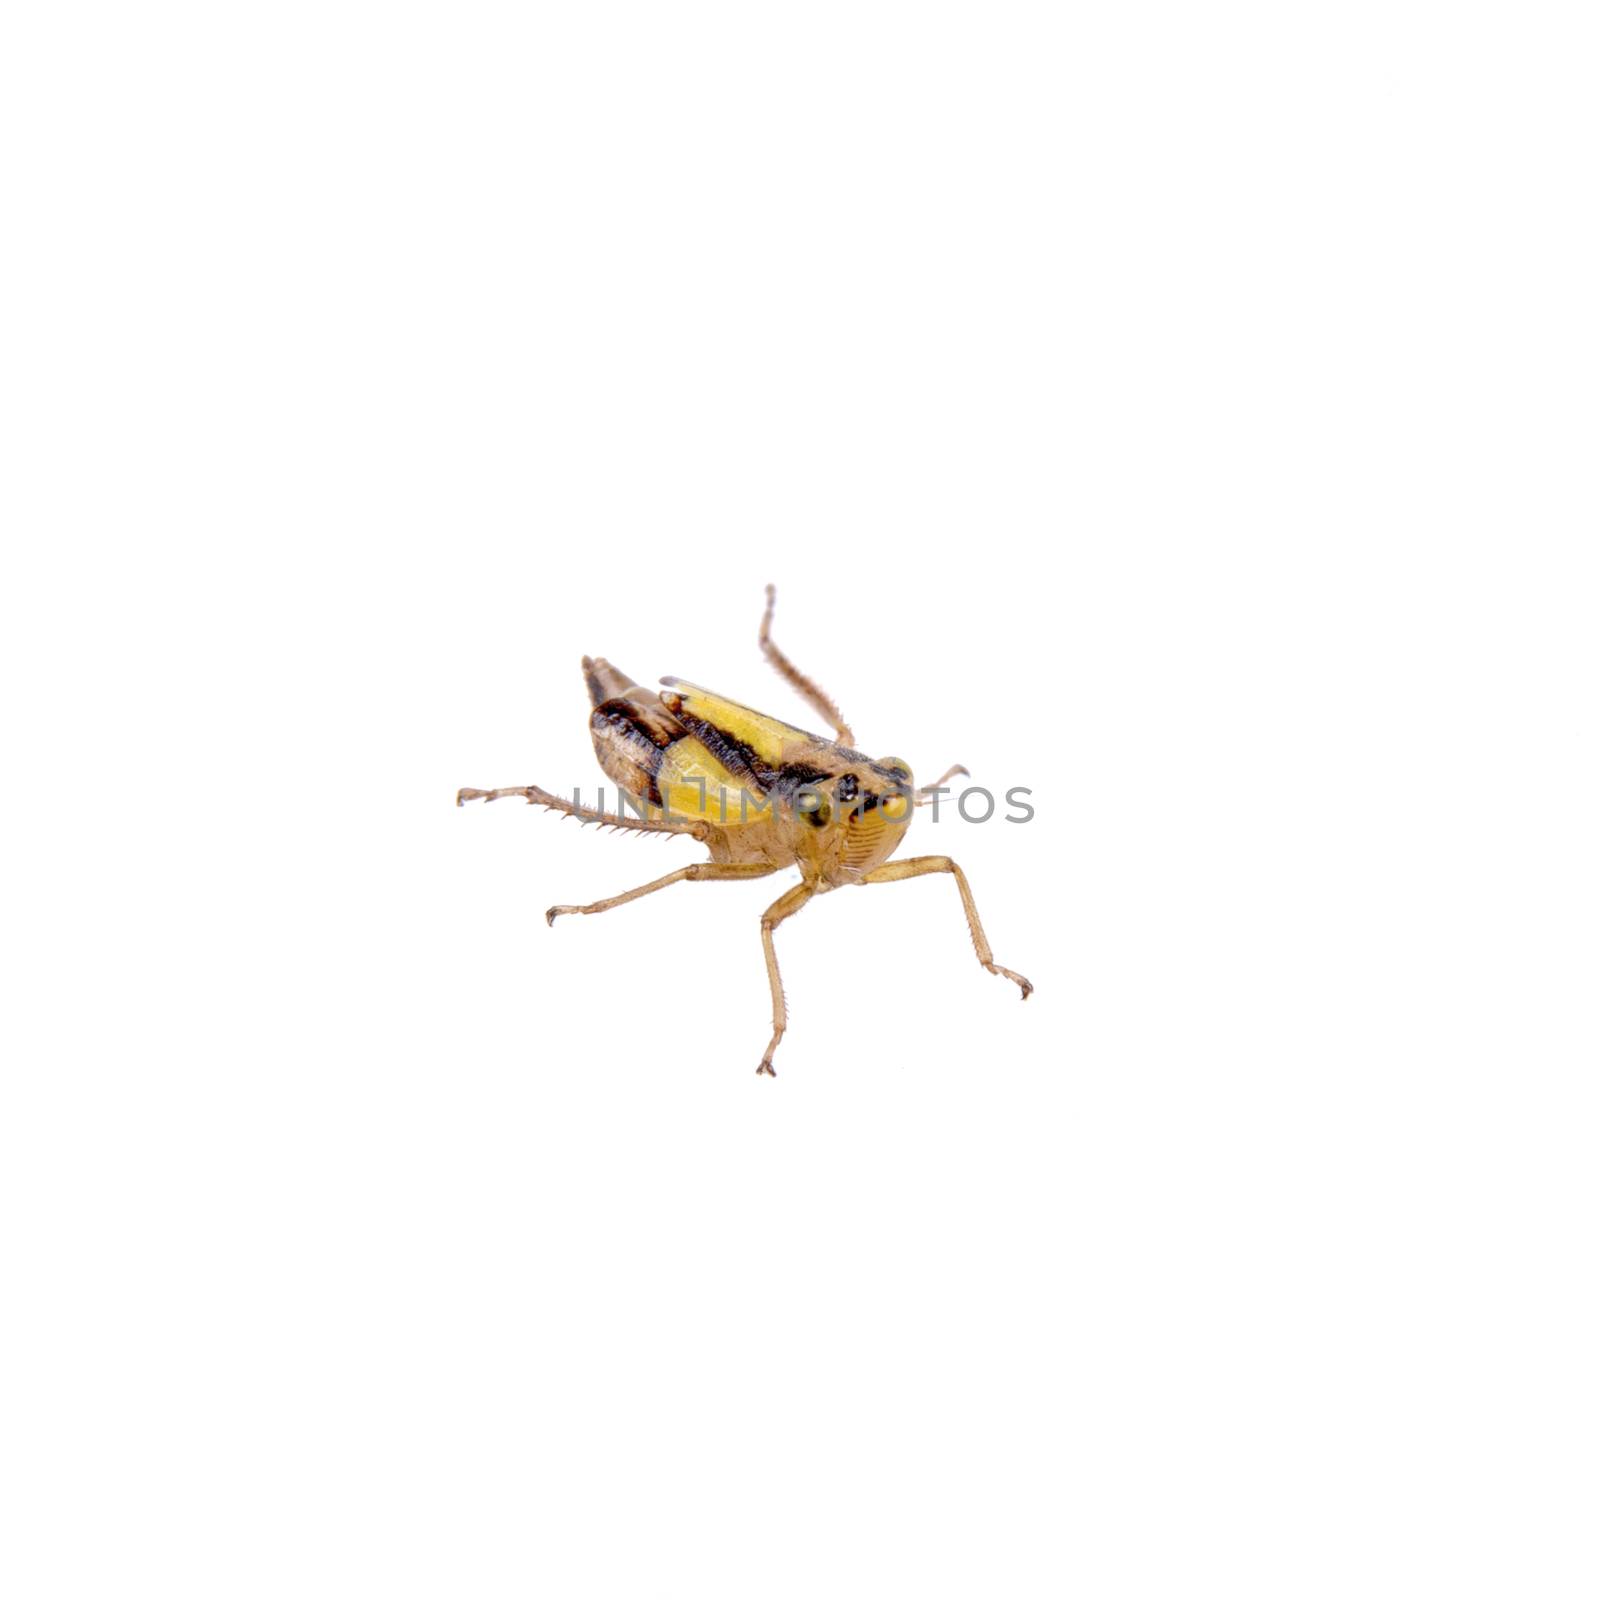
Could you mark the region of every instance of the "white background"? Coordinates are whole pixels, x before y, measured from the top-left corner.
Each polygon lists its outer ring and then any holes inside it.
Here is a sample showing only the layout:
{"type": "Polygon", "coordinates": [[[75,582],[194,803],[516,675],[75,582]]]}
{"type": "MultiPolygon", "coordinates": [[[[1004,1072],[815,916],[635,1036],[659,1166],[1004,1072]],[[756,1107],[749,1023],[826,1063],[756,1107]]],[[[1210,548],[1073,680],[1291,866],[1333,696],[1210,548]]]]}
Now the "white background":
{"type": "Polygon", "coordinates": [[[0,1584],[9,1596],[1592,1596],[1596,1591],[1597,843],[1595,42],[1579,5],[1325,7],[19,6],[0,46],[4,219],[4,1037],[0,1584]],[[602,918],[543,925],[546,904],[613,893],[695,857],[692,845],[600,835],[516,804],[456,811],[457,785],[594,782],[578,656],[603,651],[644,682],[671,672],[813,724],[755,652],[762,584],[772,580],[782,644],[838,694],[868,751],[1036,791],[1033,824],[915,829],[966,864],[997,955],[1038,985],[1029,1003],[976,966],[948,880],[829,896],[778,936],[794,1018],[774,1082],[754,1076],[769,1017],[756,920],[778,883],[682,886],[602,918]]]}

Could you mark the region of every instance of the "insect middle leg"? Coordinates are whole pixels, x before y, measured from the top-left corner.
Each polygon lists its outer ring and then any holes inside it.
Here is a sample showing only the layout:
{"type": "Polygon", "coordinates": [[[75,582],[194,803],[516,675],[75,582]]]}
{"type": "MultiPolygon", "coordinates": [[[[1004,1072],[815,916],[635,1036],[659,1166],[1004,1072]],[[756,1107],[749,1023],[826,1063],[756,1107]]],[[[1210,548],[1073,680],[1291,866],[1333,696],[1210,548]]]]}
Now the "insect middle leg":
{"type": "Polygon", "coordinates": [[[773,931],[782,922],[799,910],[816,892],[812,885],[801,883],[792,888],[766,909],[761,918],[761,934],[771,990],[773,1009],[773,1034],[762,1060],[756,1075],[775,1075],[772,1058],[786,1028],[786,1004],[773,941],[773,931]]]}
{"type": "Polygon", "coordinates": [[[951,858],[944,856],[922,856],[885,864],[866,874],[860,881],[864,884],[887,883],[933,873],[949,873],[954,877],[961,897],[969,929],[980,963],[991,973],[1009,978],[1020,986],[1024,1001],[1033,991],[1033,984],[1023,976],[995,962],[964,872],[951,858]]]}
{"type": "Polygon", "coordinates": [[[585,905],[555,905],[545,912],[549,926],[560,914],[593,914],[605,911],[682,881],[708,881],[749,879],[771,875],[778,868],[762,863],[732,863],[698,862],[684,867],[635,889],[585,905]]]}

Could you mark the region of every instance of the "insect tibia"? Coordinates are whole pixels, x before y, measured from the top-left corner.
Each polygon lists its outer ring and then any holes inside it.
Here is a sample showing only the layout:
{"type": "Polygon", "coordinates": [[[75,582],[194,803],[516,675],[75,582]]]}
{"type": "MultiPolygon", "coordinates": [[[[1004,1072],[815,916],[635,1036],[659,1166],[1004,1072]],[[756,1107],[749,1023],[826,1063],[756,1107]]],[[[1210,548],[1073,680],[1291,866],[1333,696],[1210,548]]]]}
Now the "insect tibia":
{"type": "Polygon", "coordinates": [[[624,831],[658,834],[685,834],[698,838],[704,838],[704,826],[696,822],[641,816],[632,819],[619,815],[614,816],[581,804],[576,790],[574,800],[567,801],[534,785],[485,790],[466,788],[458,791],[457,805],[476,798],[488,801],[511,796],[524,797],[529,804],[543,807],[563,817],[577,818],[581,825],[595,824],[624,831]]]}
{"type": "Polygon", "coordinates": [[[624,812],[632,812],[635,818],[642,822],[650,822],[650,802],[644,797],[631,794],[620,787],[616,790],[618,814],[620,818],[624,812]]]}

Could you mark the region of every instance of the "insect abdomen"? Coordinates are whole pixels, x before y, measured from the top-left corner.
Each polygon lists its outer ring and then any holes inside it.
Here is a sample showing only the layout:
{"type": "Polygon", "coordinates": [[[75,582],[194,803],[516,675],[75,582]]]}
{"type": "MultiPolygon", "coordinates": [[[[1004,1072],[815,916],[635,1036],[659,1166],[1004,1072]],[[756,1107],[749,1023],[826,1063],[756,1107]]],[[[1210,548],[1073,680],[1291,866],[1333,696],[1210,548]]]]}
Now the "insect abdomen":
{"type": "Polygon", "coordinates": [[[603,658],[583,658],[583,668],[592,703],[590,729],[598,761],[608,777],[630,795],[660,806],[661,794],[656,780],[666,749],[686,731],[664,707],[655,691],[641,687],[603,658]]]}

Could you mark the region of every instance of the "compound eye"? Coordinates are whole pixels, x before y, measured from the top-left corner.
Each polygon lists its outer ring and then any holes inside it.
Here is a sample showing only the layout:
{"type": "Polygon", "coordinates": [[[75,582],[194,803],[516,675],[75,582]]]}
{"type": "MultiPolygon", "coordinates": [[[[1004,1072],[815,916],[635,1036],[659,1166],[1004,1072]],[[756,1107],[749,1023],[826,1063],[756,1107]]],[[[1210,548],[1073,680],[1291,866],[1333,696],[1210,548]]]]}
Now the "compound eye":
{"type": "Polygon", "coordinates": [[[857,777],[853,774],[847,774],[840,778],[836,787],[836,797],[841,804],[847,804],[856,800],[859,794],[859,785],[857,777]]]}
{"type": "Polygon", "coordinates": [[[877,764],[882,767],[896,772],[908,784],[912,776],[912,770],[909,764],[899,758],[890,757],[881,759],[877,764]]]}
{"type": "Polygon", "coordinates": [[[826,826],[832,816],[832,808],[826,796],[812,786],[807,786],[801,790],[797,802],[797,811],[813,826],[819,828],[826,826]]]}

